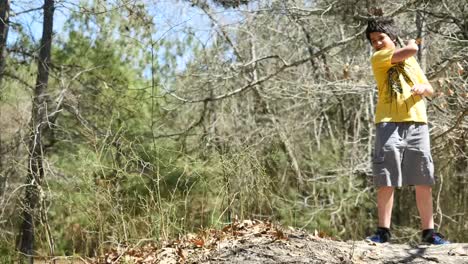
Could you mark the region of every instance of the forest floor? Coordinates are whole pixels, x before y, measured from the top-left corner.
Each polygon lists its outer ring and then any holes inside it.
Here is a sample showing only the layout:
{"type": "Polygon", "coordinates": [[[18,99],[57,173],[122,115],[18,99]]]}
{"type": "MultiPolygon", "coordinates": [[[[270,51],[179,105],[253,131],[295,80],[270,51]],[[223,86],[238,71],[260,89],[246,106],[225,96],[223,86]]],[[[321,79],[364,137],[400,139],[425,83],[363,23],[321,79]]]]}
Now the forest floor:
{"type": "Polygon", "coordinates": [[[336,241],[317,232],[313,234],[288,228],[283,228],[268,222],[246,220],[242,222],[236,222],[227,226],[220,230],[206,230],[197,234],[188,235],[160,246],[151,243],[143,245],[143,241],[132,246],[124,246],[110,250],[106,255],[93,261],[92,263],[162,263],[166,264],[179,263],[240,263],[244,264],[263,263],[399,263],[468,263],[468,244],[461,244],[457,243],[439,246],[425,245],[391,244],[377,244],[364,241],[336,241]]]}

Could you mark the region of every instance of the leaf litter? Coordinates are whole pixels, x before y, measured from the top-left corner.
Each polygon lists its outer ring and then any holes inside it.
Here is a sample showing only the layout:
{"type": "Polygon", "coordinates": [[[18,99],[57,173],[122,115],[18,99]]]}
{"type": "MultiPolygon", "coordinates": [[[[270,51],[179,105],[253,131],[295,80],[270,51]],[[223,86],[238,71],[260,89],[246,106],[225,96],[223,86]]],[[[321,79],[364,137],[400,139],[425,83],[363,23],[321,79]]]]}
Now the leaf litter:
{"type": "Polygon", "coordinates": [[[196,234],[191,233],[170,241],[166,241],[158,244],[152,242],[142,245],[123,245],[111,249],[102,257],[95,259],[91,264],[115,264],[119,263],[150,264],[207,263],[240,263],[244,264],[257,263],[464,263],[468,263],[468,244],[452,244],[448,246],[413,246],[406,244],[377,244],[364,241],[338,241],[317,230],[311,233],[289,227],[285,228],[269,221],[253,220],[236,221],[232,223],[227,225],[220,229],[210,229],[202,230],[196,234]]]}

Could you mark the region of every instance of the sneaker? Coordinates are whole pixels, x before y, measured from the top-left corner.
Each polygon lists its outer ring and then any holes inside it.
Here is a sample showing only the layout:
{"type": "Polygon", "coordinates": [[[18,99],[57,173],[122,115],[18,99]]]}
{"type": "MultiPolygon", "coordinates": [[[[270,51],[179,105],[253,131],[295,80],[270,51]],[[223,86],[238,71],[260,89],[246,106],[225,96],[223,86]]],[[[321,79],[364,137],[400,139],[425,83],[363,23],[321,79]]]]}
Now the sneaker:
{"type": "Polygon", "coordinates": [[[422,242],[425,243],[435,245],[439,245],[450,244],[450,242],[449,241],[444,239],[444,236],[439,233],[435,232],[432,233],[432,234],[426,237],[423,237],[422,242]]]}
{"type": "Polygon", "coordinates": [[[367,241],[371,242],[380,243],[385,243],[390,241],[391,235],[388,228],[381,228],[379,227],[375,233],[375,234],[366,238],[367,241]]]}

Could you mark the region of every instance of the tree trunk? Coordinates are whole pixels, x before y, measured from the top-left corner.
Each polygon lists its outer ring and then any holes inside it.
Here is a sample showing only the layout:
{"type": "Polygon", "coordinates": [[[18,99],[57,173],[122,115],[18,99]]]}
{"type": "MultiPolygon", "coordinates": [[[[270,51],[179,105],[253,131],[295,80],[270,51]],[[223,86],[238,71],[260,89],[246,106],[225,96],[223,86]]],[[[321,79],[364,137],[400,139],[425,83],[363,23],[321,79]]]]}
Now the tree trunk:
{"type": "Polygon", "coordinates": [[[6,50],[6,46],[9,27],[9,16],[10,4],[10,0],[0,0],[0,86],[2,81],[4,73],[5,68],[6,50]]]}
{"type": "MultiPolygon", "coordinates": [[[[3,98],[2,81],[5,69],[6,64],[5,59],[6,61],[6,48],[7,40],[9,25],[9,20],[10,0],[0,0],[0,102],[3,98]]],[[[2,197],[4,192],[6,177],[3,172],[4,171],[3,164],[4,159],[3,155],[4,149],[2,137],[2,133],[0,130],[0,197],[2,197]]],[[[1,111],[0,116],[1,118],[1,111]]]]}
{"type": "Polygon", "coordinates": [[[421,67],[424,72],[426,71],[426,59],[425,53],[426,55],[426,49],[424,43],[425,22],[425,18],[422,12],[418,11],[416,15],[417,39],[419,40],[417,57],[419,63],[421,67]]]}
{"type": "Polygon", "coordinates": [[[26,191],[24,200],[23,217],[23,222],[21,226],[20,251],[24,256],[22,260],[27,259],[27,263],[33,263],[34,245],[34,212],[36,207],[40,201],[41,184],[44,177],[42,140],[42,135],[47,126],[47,89],[49,74],[49,69],[53,28],[54,0],[44,0],[44,6],[43,31],[38,62],[38,73],[34,93],[31,121],[31,135],[28,148],[29,152],[29,159],[26,191]]]}

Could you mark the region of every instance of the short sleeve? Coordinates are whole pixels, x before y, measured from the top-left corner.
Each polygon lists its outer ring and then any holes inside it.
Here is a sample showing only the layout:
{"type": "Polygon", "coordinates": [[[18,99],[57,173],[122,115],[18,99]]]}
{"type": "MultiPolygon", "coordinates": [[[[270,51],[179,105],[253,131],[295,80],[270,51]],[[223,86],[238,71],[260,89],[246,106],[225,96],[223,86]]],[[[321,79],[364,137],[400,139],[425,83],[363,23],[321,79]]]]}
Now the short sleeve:
{"type": "Polygon", "coordinates": [[[387,49],[385,50],[381,50],[376,52],[372,55],[371,60],[372,67],[376,70],[388,70],[392,65],[391,60],[393,56],[394,50],[395,49],[387,49]]]}

